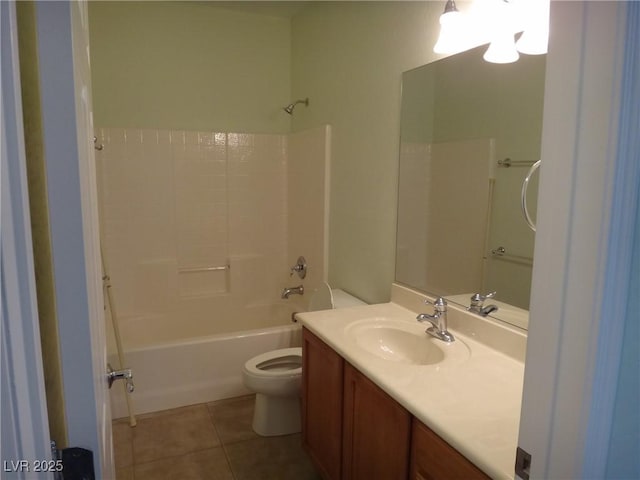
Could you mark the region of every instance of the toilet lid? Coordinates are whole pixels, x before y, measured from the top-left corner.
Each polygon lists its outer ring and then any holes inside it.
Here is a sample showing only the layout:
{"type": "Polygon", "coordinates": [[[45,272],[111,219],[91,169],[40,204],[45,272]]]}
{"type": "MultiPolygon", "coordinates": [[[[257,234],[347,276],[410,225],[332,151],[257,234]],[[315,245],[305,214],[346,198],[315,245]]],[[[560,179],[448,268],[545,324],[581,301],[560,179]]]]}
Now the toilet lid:
{"type": "Polygon", "coordinates": [[[311,297],[309,304],[308,311],[312,311],[327,310],[334,308],[333,296],[332,291],[329,285],[324,281],[319,287],[315,289],[311,297]]]}

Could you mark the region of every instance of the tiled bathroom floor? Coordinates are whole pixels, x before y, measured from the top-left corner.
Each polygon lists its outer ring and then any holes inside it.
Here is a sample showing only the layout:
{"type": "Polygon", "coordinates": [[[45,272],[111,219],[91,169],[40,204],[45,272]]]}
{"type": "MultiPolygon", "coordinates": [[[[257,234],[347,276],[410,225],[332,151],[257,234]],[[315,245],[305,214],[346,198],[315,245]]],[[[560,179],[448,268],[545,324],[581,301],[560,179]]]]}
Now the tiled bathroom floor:
{"type": "Polygon", "coordinates": [[[157,480],[170,479],[193,480],[206,479],[219,480],[293,480],[320,479],[302,448],[300,434],[274,437],[261,437],[254,433],[251,427],[254,399],[252,395],[205,404],[201,404],[138,416],[136,428],[129,427],[127,418],[113,421],[113,432],[117,480],[157,480]]]}

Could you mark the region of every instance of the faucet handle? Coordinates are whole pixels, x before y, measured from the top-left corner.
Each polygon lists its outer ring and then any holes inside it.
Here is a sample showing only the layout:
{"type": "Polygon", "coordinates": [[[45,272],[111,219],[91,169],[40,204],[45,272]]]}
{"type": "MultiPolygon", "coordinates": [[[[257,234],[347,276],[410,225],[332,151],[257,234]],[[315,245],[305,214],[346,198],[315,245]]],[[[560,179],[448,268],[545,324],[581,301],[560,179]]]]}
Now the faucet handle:
{"type": "Polygon", "coordinates": [[[424,303],[427,304],[432,305],[434,306],[436,311],[439,312],[446,311],[447,304],[446,300],[442,297],[437,297],[433,302],[431,301],[427,298],[424,299],[424,303]]]}
{"type": "Polygon", "coordinates": [[[497,293],[498,292],[494,291],[492,292],[484,295],[477,293],[473,294],[471,298],[471,305],[474,306],[482,306],[485,300],[490,298],[494,298],[497,293]]]}
{"type": "Polygon", "coordinates": [[[299,278],[303,279],[306,277],[307,269],[307,264],[305,259],[303,256],[299,256],[297,260],[296,264],[290,268],[290,278],[294,273],[298,273],[299,278]]]}

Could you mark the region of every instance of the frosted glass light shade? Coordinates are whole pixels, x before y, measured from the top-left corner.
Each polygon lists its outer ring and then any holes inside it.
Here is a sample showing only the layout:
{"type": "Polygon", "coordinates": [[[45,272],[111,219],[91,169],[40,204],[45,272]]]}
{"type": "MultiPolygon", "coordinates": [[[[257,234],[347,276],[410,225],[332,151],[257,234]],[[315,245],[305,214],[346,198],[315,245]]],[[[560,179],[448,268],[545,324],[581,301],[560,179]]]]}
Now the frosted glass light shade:
{"type": "Polygon", "coordinates": [[[545,33],[538,30],[526,30],[522,35],[516,44],[517,50],[521,53],[531,55],[535,55],[546,54],[548,49],[548,27],[545,33]]]}
{"type": "Polygon", "coordinates": [[[515,62],[519,59],[519,55],[515,45],[513,34],[503,33],[492,41],[489,47],[483,57],[485,61],[489,62],[502,64],[515,62]]]}
{"type": "Polygon", "coordinates": [[[522,35],[516,44],[517,50],[522,53],[532,55],[546,54],[548,47],[549,25],[549,0],[540,0],[533,4],[529,13],[529,21],[522,35]]]}
{"type": "Polygon", "coordinates": [[[461,14],[458,10],[444,12],[440,17],[440,34],[438,39],[433,48],[433,52],[440,54],[453,54],[462,51],[463,47],[462,42],[464,33],[461,27],[463,19],[461,14]]]}

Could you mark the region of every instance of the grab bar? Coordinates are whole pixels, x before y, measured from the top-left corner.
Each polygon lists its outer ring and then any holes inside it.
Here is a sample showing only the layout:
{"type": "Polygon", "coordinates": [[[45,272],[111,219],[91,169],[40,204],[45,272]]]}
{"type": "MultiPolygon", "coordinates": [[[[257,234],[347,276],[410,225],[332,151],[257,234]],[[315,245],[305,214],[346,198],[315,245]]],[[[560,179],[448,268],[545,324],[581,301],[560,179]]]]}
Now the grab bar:
{"type": "Polygon", "coordinates": [[[227,265],[219,266],[196,267],[192,268],[179,268],[177,273],[195,273],[199,272],[218,271],[230,269],[230,265],[228,263],[227,265]]]}
{"type": "Polygon", "coordinates": [[[541,160],[538,160],[532,165],[527,174],[524,180],[521,193],[521,208],[526,221],[531,230],[536,231],[536,225],[532,220],[528,210],[527,205],[526,199],[527,191],[530,179],[533,174],[539,167],[541,163],[541,160]]]}
{"type": "Polygon", "coordinates": [[[519,264],[531,266],[533,263],[533,258],[519,255],[508,254],[504,246],[500,246],[495,249],[490,251],[493,258],[519,264]]]}
{"type": "Polygon", "coordinates": [[[536,162],[532,161],[514,161],[510,158],[506,158],[503,160],[498,160],[498,162],[497,163],[499,167],[503,167],[507,168],[513,166],[530,166],[534,164],[536,162]]]}

